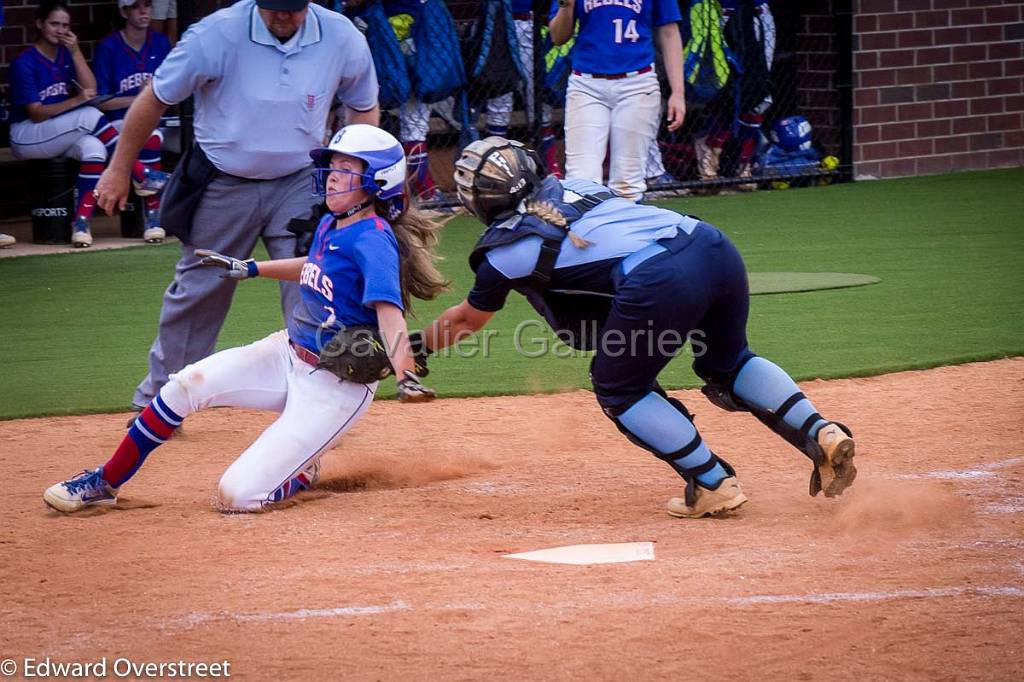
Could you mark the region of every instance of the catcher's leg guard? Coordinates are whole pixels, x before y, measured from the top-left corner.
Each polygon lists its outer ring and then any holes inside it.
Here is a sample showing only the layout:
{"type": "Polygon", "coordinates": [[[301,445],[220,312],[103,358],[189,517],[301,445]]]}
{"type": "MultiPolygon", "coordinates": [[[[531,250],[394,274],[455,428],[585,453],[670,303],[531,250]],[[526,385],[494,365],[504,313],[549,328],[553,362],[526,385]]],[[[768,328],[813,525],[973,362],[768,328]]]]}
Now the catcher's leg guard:
{"type": "Polygon", "coordinates": [[[686,499],[691,503],[696,500],[696,484],[708,490],[716,490],[725,478],[736,475],[731,466],[708,449],[692,422],[693,418],[680,401],[667,396],[657,385],[654,390],[622,411],[610,410],[605,411],[628,440],[645,449],[667,463],[686,481],[686,499]]]}
{"type": "Polygon", "coordinates": [[[749,411],[759,420],[808,457],[814,465],[808,490],[813,497],[824,488],[827,497],[838,495],[853,482],[857,472],[852,462],[854,451],[852,433],[842,424],[825,420],[787,374],[780,368],[766,359],[755,356],[742,365],[731,384],[709,384],[701,389],[711,402],[728,411],[749,411]]]}

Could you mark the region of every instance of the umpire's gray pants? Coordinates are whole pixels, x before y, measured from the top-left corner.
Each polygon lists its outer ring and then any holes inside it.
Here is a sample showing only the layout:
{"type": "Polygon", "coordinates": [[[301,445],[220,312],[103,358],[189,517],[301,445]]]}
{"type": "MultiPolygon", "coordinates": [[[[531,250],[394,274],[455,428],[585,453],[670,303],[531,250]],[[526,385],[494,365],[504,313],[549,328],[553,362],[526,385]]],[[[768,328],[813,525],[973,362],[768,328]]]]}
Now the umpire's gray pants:
{"type": "MultiPolygon", "coordinates": [[[[149,373],[136,389],[133,399],[135,407],[146,406],[168,380],[168,375],[213,353],[217,337],[230,307],[237,280],[219,278],[220,269],[200,266],[192,251],[197,248],[209,249],[241,259],[249,258],[261,235],[271,259],[294,258],[295,237],[285,228],[293,217],[310,217],[317,201],[312,195],[309,169],[273,180],[254,181],[223,175],[216,178],[205,191],[194,216],[188,242],[182,243],[182,255],[176,266],[174,279],[165,291],[157,335],[149,352],[149,373]]],[[[281,282],[281,303],[285,320],[289,319],[299,299],[298,285],[293,282],[281,282]]]]}

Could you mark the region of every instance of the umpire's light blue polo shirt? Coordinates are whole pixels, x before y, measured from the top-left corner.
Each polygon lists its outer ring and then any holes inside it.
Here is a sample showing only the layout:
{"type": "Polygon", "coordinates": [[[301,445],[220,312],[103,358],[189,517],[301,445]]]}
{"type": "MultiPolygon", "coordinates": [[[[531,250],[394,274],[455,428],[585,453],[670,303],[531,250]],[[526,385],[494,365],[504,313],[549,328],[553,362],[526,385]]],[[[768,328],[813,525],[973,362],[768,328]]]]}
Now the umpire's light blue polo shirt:
{"type": "Polygon", "coordinates": [[[323,143],[327,115],[335,97],[354,110],[365,111],[377,105],[378,85],[369,49],[363,36],[348,19],[311,2],[302,29],[283,45],[270,33],[257,11],[255,0],[243,0],[193,24],[157,70],[152,81],[154,94],[163,104],[177,104],[191,95],[195,96],[195,137],[208,157],[220,171],[249,179],[273,179],[293,173],[310,164],[308,152],[323,143]]]}

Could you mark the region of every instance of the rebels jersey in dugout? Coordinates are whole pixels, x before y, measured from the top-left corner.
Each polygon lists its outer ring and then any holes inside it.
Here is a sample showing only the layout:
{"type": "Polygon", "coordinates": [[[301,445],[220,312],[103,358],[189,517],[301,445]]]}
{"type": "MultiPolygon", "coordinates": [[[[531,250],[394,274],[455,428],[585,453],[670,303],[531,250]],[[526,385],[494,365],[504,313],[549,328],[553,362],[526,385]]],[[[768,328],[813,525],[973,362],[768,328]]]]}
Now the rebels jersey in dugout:
{"type": "Polygon", "coordinates": [[[336,217],[327,214],[320,222],[300,276],[300,300],[288,325],[289,335],[292,341],[315,353],[343,326],[378,324],[374,303],[388,302],[404,310],[401,297],[398,244],[389,224],[380,217],[367,218],[340,229],[334,227],[336,217]]]}
{"type": "MultiPolygon", "coordinates": [[[[630,72],[650,66],[654,61],[653,29],[662,25],[680,21],[681,17],[676,0],[574,0],[574,17],[580,27],[573,54],[573,68],[583,73],[606,74],[630,72]]],[[[557,0],[552,0],[549,20],[557,14],[558,8],[557,0]]]]}
{"type": "Polygon", "coordinates": [[[12,124],[28,119],[26,105],[39,102],[44,105],[60,103],[70,98],[72,90],[72,82],[76,77],[76,73],[70,52],[61,44],[57,49],[57,55],[52,61],[44,55],[34,46],[30,46],[21,53],[10,66],[10,78],[13,102],[12,124]]]}
{"type": "MultiPolygon", "coordinates": [[[[140,91],[142,86],[151,79],[155,71],[170,51],[169,41],[163,34],[150,29],[140,50],[137,51],[127,43],[121,31],[113,32],[97,45],[93,65],[93,70],[97,80],[97,92],[102,95],[125,96],[136,96],[140,91]]],[[[106,113],[109,119],[123,119],[126,109],[106,113]]]]}

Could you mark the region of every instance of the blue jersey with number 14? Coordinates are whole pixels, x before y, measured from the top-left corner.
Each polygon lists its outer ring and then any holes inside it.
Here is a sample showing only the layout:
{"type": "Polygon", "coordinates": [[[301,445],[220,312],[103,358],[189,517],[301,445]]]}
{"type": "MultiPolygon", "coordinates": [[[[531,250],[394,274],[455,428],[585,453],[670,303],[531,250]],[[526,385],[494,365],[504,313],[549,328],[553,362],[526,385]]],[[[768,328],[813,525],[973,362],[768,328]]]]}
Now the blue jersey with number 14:
{"type": "MultiPolygon", "coordinates": [[[[579,24],[579,32],[573,57],[573,68],[584,73],[609,74],[635,71],[651,65],[654,60],[653,32],[655,27],[680,21],[681,17],[676,0],[575,0],[574,15],[579,24]]],[[[557,0],[553,0],[550,17],[554,17],[558,10],[557,0]]]]}

